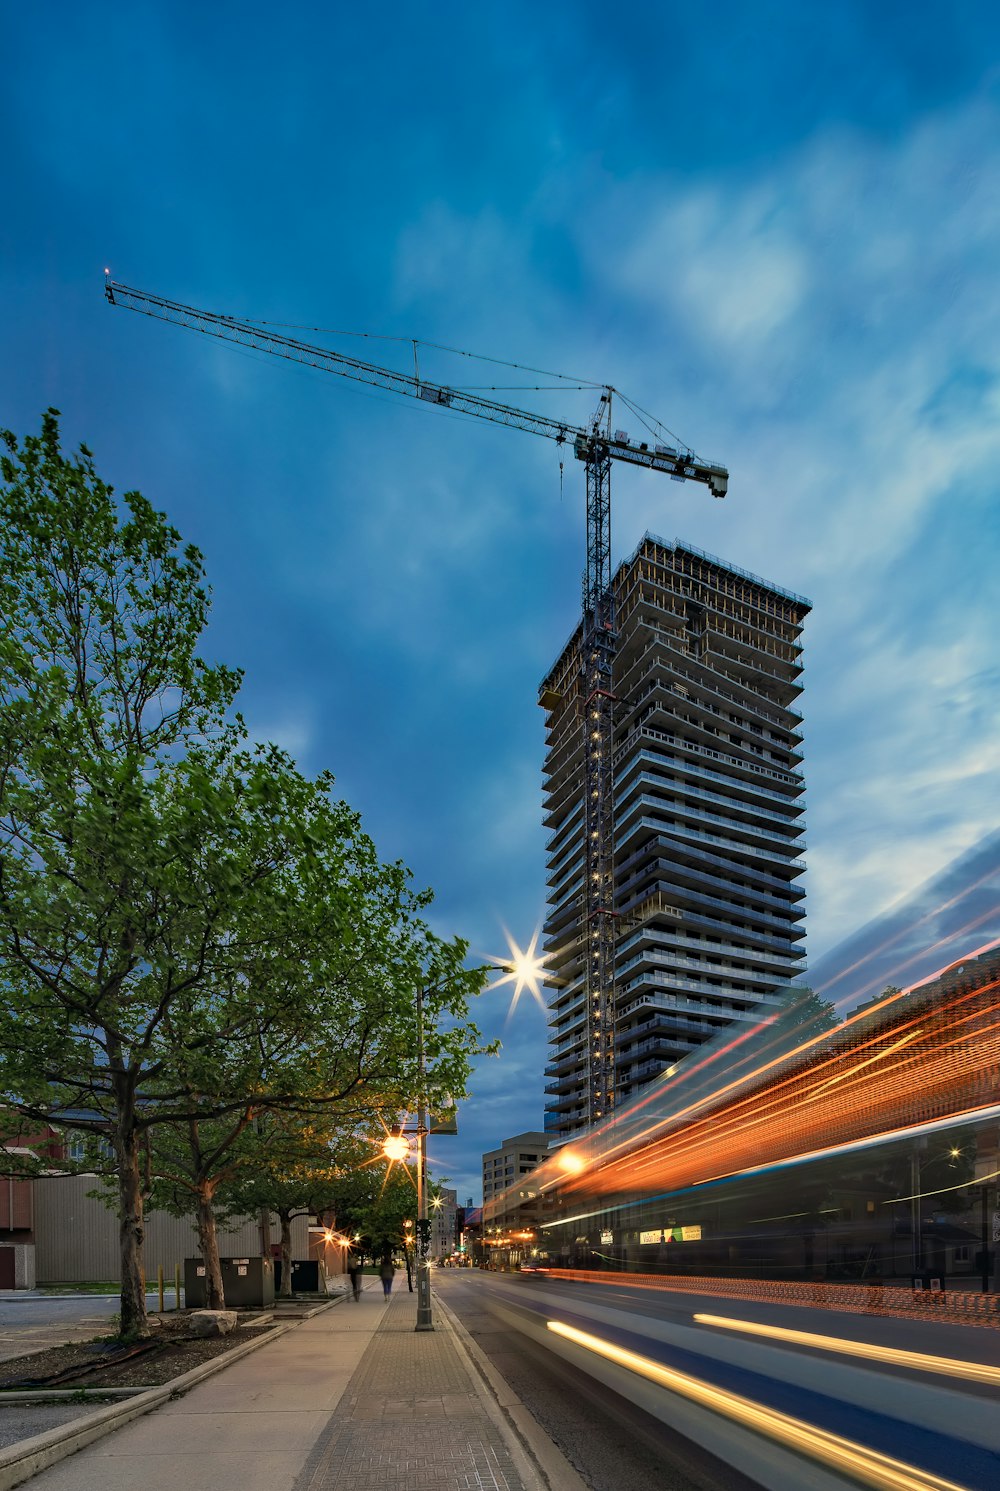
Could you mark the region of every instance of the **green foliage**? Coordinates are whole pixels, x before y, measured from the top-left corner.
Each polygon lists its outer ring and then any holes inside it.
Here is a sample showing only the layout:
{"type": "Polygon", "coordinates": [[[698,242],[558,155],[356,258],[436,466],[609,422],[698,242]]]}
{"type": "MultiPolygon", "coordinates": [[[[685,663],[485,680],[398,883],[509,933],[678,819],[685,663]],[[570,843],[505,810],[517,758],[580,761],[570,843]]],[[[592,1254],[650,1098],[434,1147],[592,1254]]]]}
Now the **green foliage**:
{"type": "Polygon", "coordinates": [[[147,1153],[149,1185],[210,1193],[240,1172],[253,1123],[264,1113],[295,1115],[348,1132],[357,1123],[414,1106],[418,1089],[435,1109],[462,1095],[479,1037],[467,1009],[485,974],[464,968],[465,943],[435,938],[422,918],[431,897],[413,890],[403,865],[381,863],[355,812],[334,797],[332,776],[308,780],[276,746],[249,747],[239,718],[229,716],[241,681],[238,671],[204,663],[195,652],[209,604],[201,557],[138,492],[117,503],[85,448],[70,459],[60,449],[57,411],[48,411],[38,437],[0,436],[0,610],[11,623],[0,642],[0,1082],[10,1104],[24,1114],[108,1139],[114,1152],[123,1229],[123,1329],[141,1329],[142,1150],[147,1153]],[[416,993],[423,988],[426,1075],[418,1081],[416,993]]]}
{"type": "Polygon", "coordinates": [[[402,1249],[407,1238],[406,1220],[415,1221],[417,1213],[417,1198],[414,1177],[406,1165],[394,1164],[389,1169],[378,1163],[345,1176],[333,1193],[332,1204],[338,1228],[349,1237],[359,1236],[358,1250],[373,1260],[388,1256],[402,1249]]]}

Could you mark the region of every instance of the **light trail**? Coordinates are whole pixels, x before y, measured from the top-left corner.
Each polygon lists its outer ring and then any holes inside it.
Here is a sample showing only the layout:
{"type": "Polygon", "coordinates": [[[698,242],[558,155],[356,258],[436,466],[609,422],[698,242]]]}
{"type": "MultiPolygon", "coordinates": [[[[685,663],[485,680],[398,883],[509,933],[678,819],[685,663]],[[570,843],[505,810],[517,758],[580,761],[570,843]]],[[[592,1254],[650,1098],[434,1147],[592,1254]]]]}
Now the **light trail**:
{"type": "MultiPolygon", "coordinates": [[[[991,867],[978,879],[963,887],[957,893],[898,930],[874,947],[870,948],[852,964],[841,970],[813,991],[820,996],[835,983],[861,969],[873,959],[903,938],[912,936],[918,929],[957,905],[973,892],[993,879],[997,868],[991,867]]],[[[900,965],[898,972],[913,962],[915,958],[946,945],[984,921],[996,908],[989,908],[986,913],[942,936],[927,947],[921,947],[918,953],[912,954],[900,965]]],[[[849,996],[853,999],[868,991],[870,984],[849,996]]],[[[977,950],[984,952],[997,945],[996,940],[977,950]]],[[[938,977],[943,970],[939,970],[932,978],[938,977]]],[[[881,976],[874,981],[881,982],[881,976]]]]}
{"type": "Polygon", "coordinates": [[[826,1351],[972,1381],[1000,1387],[1000,1368],[960,1360],[848,1340],[696,1312],[692,1317],[696,1322],[714,1327],[810,1347],[826,1351]]]}
{"type": "MultiPolygon", "coordinates": [[[[897,1023],[866,1030],[872,1011],[853,1016],[841,1027],[801,1046],[780,1062],[765,1062],[750,1075],[724,1085],[662,1120],[659,1137],[634,1136],[626,1153],[599,1156],[577,1177],[561,1176],[561,1190],[595,1196],[627,1191],[672,1190],[821,1153],[836,1153],[843,1147],[925,1128],[945,1116],[952,1122],[995,1105],[995,1073],[1000,1064],[1000,980],[983,969],[984,983],[948,989],[936,1003],[926,998],[901,1006],[897,1023]]],[[[898,994],[884,1004],[894,1004],[905,997],[898,994]]]]}
{"type": "Polygon", "coordinates": [[[558,1321],[546,1321],[547,1328],[555,1334],[666,1389],[723,1416],[764,1437],[775,1440],[799,1454],[825,1464],[863,1484],[884,1491],[967,1491],[961,1486],[768,1407],[661,1364],[558,1321]]]}
{"type": "MultiPolygon", "coordinates": [[[[645,1201],[674,1199],[725,1181],[766,1174],[820,1159],[832,1159],[866,1149],[950,1129],[963,1122],[982,1122],[1000,1117],[1000,1104],[993,1104],[986,1107],[959,1111],[931,1123],[919,1123],[871,1134],[830,1146],[797,1153],[761,1164],[704,1176],[699,1179],[655,1195],[645,1195],[645,1201]]],[[[634,1197],[626,1200],[538,1224],[544,1231],[557,1229],[570,1223],[630,1210],[635,1204],[634,1197]]],[[[970,1188],[1000,1176],[999,1169],[979,1179],[962,1182],[947,1187],[883,1201],[881,1205],[889,1206],[931,1195],[970,1188]]],[[[753,1218],[753,1222],[785,1219],[779,1218],[753,1218]]],[[[828,1208],[833,1213],[840,1208],[828,1208]]],[[[806,1213],[792,1213],[790,1217],[806,1213]]]]}
{"type": "MultiPolygon", "coordinates": [[[[752,1103],[760,1110],[759,1094],[740,1099],[749,1085],[771,1079],[766,1093],[771,1105],[784,1120],[792,1110],[792,1106],[782,1100],[781,1095],[788,1087],[802,1084],[804,1070],[794,1068],[795,1061],[804,1062],[828,1048],[832,1037],[840,1039],[856,1024],[869,1021],[873,1015],[906,998],[923,984],[891,995],[877,1005],[848,1017],[835,1031],[823,1033],[804,1042],[709,1092],[694,1098],[688,1105],[655,1120],[643,1131],[629,1135],[627,1139],[603,1152],[600,1157],[601,1167],[607,1167],[617,1152],[624,1163],[645,1140],[644,1156],[636,1161],[641,1169],[651,1163],[666,1129],[675,1131],[684,1118],[690,1121],[686,1133],[692,1138],[698,1133],[699,1113],[703,1114],[702,1123],[712,1122],[714,1138],[718,1138],[718,1105],[731,1093],[738,1099],[736,1105],[727,1112],[730,1128],[743,1128],[747,1119],[738,1115],[752,1103]]],[[[808,1074],[814,1077],[827,1068],[831,1071],[830,1082],[843,1083],[852,1074],[839,1072],[846,1053],[839,1049],[808,1074]]],[[[710,1066],[749,1038],[753,1032],[747,1032],[734,1039],[725,1048],[691,1068],[688,1078],[710,1066]]],[[[875,1049],[870,1061],[885,1059],[893,1048],[884,1047],[885,1034],[873,1034],[855,1053],[875,1049]]],[[[771,1115],[764,1109],[755,1120],[759,1124],[771,1124],[771,1115]]],[[[911,1018],[891,1033],[897,1037],[917,1020],[911,1018]]],[[[633,1111],[654,1101],[658,1094],[654,1093],[636,1105],[633,1111]]],[[[800,1098],[801,1105],[813,1101],[809,1095],[800,1098]]],[[[976,990],[965,999],[975,999],[980,990],[976,990]]],[[[666,1138],[676,1141],[676,1132],[666,1138]]],[[[941,1008],[934,1015],[940,1021],[941,1008]]],[[[997,988],[996,982],[986,988],[997,988]]]]}

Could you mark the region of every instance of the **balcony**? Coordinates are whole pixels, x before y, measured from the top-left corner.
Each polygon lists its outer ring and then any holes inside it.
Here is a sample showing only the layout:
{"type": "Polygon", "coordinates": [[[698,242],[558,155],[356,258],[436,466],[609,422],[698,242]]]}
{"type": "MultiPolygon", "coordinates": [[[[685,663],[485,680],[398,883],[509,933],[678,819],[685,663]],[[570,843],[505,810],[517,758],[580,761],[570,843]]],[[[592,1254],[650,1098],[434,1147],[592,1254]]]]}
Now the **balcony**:
{"type": "MultiPolygon", "coordinates": [[[[789,833],[780,834],[770,829],[767,825],[736,819],[706,811],[689,802],[682,786],[672,785],[660,792],[635,794],[635,787],[616,801],[617,822],[615,830],[625,833],[624,824],[643,807],[658,811],[673,818],[691,819],[698,823],[714,824],[731,831],[736,852],[748,852],[784,861],[787,855],[796,856],[808,846],[799,838],[802,829],[797,824],[779,820],[789,833]],[[772,847],[766,850],[755,845],[745,845],[739,840],[744,836],[768,841],[772,847]],[[668,801],[666,791],[672,792],[668,801]]],[[[686,833],[700,840],[728,844],[732,841],[698,833],[683,822],[674,825],[674,832],[686,833]]],[[[652,787],[660,785],[645,779],[643,785],[652,787]]]]}
{"type": "Polygon", "coordinates": [[[732,768],[780,782],[801,793],[804,783],[801,774],[774,768],[756,760],[749,760],[683,739],[675,733],[658,729],[639,720],[622,747],[614,754],[613,765],[617,763],[622,754],[629,749],[636,736],[644,736],[675,749],[703,756],[723,763],[732,768]]]}

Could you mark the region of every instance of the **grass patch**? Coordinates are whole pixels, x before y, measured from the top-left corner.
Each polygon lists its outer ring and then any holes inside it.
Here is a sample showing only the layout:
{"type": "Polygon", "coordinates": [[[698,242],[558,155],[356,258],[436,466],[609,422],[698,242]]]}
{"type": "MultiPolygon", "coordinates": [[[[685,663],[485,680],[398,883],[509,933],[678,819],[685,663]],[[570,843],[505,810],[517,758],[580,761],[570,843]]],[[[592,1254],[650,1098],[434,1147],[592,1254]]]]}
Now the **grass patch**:
{"type": "Polygon", "coordinates": [[[76,1294],[115,1295],[120,1294],[121,1286],[116,1280],[107,1281],[90,1281],[79,1283],[56,1283],[40,1284],[36,1286],[36,1292],[45,1295],[72,1295],[76,1294]]]}

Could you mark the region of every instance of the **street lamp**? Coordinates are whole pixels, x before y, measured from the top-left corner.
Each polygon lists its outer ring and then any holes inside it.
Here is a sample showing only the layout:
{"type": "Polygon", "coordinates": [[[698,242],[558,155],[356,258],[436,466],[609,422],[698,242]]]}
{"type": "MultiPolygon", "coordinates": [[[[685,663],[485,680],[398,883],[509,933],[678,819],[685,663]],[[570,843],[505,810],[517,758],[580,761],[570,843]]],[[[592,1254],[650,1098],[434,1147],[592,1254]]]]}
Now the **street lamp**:
{"type": "Polygon", "coordinates": [[[418,1088],[417,1139],[417,1185],[418,1207],[417,1232],[417,1305],[416,1332],[434,1330],[432,1319],[429,1264],[427,1259],[430,1226],[427,1209],[427,1180],[426,1141],[428,1129],[428,1119],[426,1099],[426,1069],[424,1035],[424,987],[417,987],[418,1088]]]}
{"type": "MultiPolygon", "coordinates": [[[[416,1228],[417,1286],[417,1308],[416,1331],[429,1331],[434,1329],[432,1317],[429,1261],[430,1221],[428,1214],[427,1162],[426,1143],[429,1126],[426,1090],[426,1062],[424,1032],[424,999],[426,994],[436,992],[446,980],[426,987],[418,984],[416,994],[418,1076],[418,1100],[416,1133],[417,1191],[418,1213],[416,1228]]],[[[397,1136],[390,1136],[383,1147],[389,1158],[405,1158],[410,1148],[400,1136],[399,1140],[406,1148],[397,1156],[391,1155],[388,1146],[397,1136]]],[[[488,964],[480,966],[485,970],[508,972],[510,965],[488,964]]]]}

